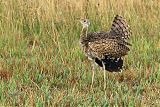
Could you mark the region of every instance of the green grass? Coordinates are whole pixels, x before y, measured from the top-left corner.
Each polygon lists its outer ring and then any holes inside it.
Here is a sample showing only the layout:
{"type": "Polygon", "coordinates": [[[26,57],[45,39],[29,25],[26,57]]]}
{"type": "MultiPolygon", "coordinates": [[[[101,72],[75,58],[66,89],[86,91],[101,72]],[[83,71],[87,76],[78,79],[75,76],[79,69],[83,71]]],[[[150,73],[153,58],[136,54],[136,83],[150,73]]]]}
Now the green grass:
{"type": "Polygon", "coordinates": [[[123,0],[120,2],[116,0],[102,0],[98,2],[95,0],[65,0],[61,2],[58,0],[34,0],[30,1],[24,0],[1,0],[0,5],[0,83],[0,106],[34,106],[38,107],[51,106],[80,106],[132,106],[160,106],[160,50],[160,13],[160,2],[157,0],[123,0]],[[99,31],[103,30],[106,31],[110,28],[113,18],[116,14],[120,14],[121,16],[125,17],[132,29],[132,34],[129,41],[132,45],[131,50],[128,55],[124,57],[125,63],[125,68],[122,73],[111,73],[107,72],[107,84],[105,92],[103,89],[103,71],[97,66],[93,90],[90,89],[92,75],[90,62],[81,51],[79,45],[79,37],[81,29],[81,26],[78,19],[83,18],[88,18],[91,22],[91,26],[89,27],[89,31],[99,31]]]}

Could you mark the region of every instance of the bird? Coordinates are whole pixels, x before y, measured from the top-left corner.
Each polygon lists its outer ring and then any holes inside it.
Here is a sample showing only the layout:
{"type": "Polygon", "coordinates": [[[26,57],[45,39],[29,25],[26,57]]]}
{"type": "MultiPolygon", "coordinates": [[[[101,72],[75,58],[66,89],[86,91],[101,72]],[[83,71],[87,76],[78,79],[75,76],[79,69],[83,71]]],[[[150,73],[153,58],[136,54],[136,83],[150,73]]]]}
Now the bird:
{"type": "Polygon", "coordinates": [[[133,46],[129,43],[125,41],[128,40],[131,34],[131,30],[130,27],[122,16],[118,15],[116,15],[113,20],[111,27],[108,31],[90,32],[88,32],[88,30],[90,23],[89,19],[81,19],[80,22],[82,25],[82,29],[80,35],[80,44],[81,48],[84,53],[92,63],[92,82],[91,87],[92,87],[94,79],[95,69],[95,63],[99,65],[101,67],[103,67],[104,77],[104,91],[106,87],[106,79],[105,81],[106,75],[105,71],[114,72],[119,72],[122,70],[123,66],[123,57],[128,54],[128,53],[130,50],[130,48],[128,47],[133,46]]]}

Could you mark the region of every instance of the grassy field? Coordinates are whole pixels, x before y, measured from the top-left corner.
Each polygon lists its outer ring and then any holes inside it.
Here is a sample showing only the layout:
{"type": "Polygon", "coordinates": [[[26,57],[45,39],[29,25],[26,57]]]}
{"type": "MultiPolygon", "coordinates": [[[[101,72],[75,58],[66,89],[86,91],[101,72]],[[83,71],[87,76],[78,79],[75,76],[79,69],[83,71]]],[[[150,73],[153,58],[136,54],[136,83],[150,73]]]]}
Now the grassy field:
{"type": "Polygon", "coordinates": [[[86,106],[128,106],[132,107],[145,106],[160,106],[160,0],[77,0],[0,0],[0,106],[32,106],[37,107],[62,106],[67,107],[86,106]],[[131,50],[128,55],[124,58],[125,64],[125,68],[122,73],[111,73],[107,72],[107,87],[105,91],[103,89],[103,71],[97,66],[93,91],[90,87],[92,74],[91,69],[91,64],[81,51],[79,45],[79,36],[82,27],[78,20],[81,18],[88,18],[91,22],[91,26],[89,27],[89,31],[105,31],[109,30],[113,19],[116,14],[118,14],[125,17],[132,30],[132,34],[129,41],[132,45],[131,50]],[[103,96],[105,92],[107,96],[103,96]]]}

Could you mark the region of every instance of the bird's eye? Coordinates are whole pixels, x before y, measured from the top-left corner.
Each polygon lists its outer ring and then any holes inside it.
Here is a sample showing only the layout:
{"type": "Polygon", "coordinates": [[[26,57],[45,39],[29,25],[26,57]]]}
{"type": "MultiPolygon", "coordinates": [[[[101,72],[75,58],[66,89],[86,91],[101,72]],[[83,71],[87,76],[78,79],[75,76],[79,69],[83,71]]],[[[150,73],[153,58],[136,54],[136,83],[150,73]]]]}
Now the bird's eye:
{"type": "Polygon", "coordinates": [[[86,20],[83,21],[86,22],[86,20]]]}

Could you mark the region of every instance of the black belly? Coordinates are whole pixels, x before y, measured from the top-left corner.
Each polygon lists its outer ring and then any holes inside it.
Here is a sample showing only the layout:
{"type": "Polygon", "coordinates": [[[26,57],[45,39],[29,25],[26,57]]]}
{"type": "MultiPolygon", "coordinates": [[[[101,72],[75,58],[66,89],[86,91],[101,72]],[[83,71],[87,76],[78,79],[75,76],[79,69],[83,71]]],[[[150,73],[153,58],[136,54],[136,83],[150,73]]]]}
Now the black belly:
{"type": "Polygon", "coordinates": [[[105,66],[105,70],[109,71],[110,72],[120,72],[123,67],[123,60],[120,58],[111,58],[107,56],[104,57],[106,58],[99,60],[101,59],[95,58],[95,62],[101,67],[103,67],[102,60],[105,66]]]}

